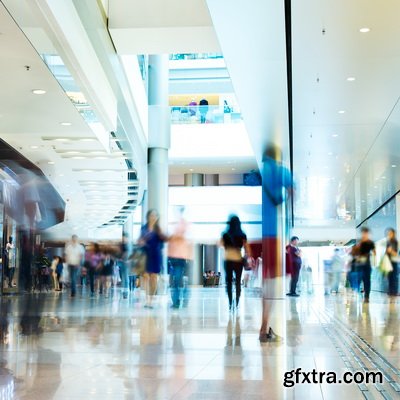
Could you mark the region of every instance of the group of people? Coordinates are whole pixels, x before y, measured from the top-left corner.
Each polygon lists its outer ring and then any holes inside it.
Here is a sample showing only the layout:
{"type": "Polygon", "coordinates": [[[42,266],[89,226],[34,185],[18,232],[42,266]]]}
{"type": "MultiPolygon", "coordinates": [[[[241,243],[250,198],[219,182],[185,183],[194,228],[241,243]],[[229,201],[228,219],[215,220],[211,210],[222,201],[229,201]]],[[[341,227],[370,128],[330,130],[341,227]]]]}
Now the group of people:
{"type": "MultiPolygon", "coordinates": [[[[371,289],[371,278],[372,268],[371,257],[376,255],[375,243],[370,239],[370,231],[366,226],[361,229],[361,239],[351,248],[351,261],[349,275],[349,279],[352,289],[359,291],[361,283],[363,283],[364,297],[364,301],[368,303],[371,289]]],[[[386,231],[386,242],[385,251],[383,257],[387,257],[390,264],[390,270],[382,272],[387,275],[388,283],[388,295],[392,298],[398,295],[398,251],[399,253],[398,242],[396,236],[396,231],[392,228],[388,228],[386,231]]]]}
{"type": "MultiPolygon", "coordinates": [[[[350,258],[348,264],[346,280],[351,289],[356,292],[360,292],[362,283],[362,290],[364,294],[364,302],[369,303],[371,288],[372,263],[371,258],[376,256],[376,251],[375,244],[370,237],[370,229],[362,226],[360,239],[349,251],[350,258]]],[[[392,228],[386,229],[386,244],[384,253],[382,259],[386,257],[389,265],[381,269],[382,274],[387,277],[388,287],[388,296],[393,297],[398,295],[398,272],[399,253],[398,242],[396,236],[396,231],[392,228]]],[[[299,240],[298,236],[293,236],[289,244],[286,248],[286,263],[287,273],[291,275],[290,285],[290,289],[287,295],[293,297],[298,297],[299,295],[296,290],[302,266],[302,253],[298,246],[299,240]]],[[[338,248],[335,248],[332,259],[325,263],[325,294],[327,295],[333,292],[338,293],[342,275],[345,270],[346,261],[338,248]]],[[[381,265],[382,261],[377,264],[381,265]]]]}

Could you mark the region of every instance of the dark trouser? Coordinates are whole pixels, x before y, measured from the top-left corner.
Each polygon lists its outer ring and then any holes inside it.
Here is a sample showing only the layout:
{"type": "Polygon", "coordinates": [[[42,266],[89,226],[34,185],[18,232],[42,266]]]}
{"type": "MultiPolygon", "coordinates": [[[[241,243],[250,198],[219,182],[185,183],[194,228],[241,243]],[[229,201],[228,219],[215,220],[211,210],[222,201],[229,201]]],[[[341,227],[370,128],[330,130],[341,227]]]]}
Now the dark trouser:
{"type": "Polygon", "coordinates": [[[243,269],[243,261],[233,261],[225,260],[226,287],[229,301],[229,305],[232,306],[232,290],[233,272],[235,272],[236,296],[236,305],[238,305],[240,297],[241,291],[241,277],[243,269]]]}
{"type": "Polygon", "coordinates": [[[365,299],[369,299],[369,297],[371,289],[371,274],[372,268],[371,270],[371,266],[369,263],[362,266],[360,270],[360,277],[364,287],[364,295],[365,299]]]}
{"type": "Polygon", "coordinates": [[[12,285],[12,281],[14,276],[15,270],[15,268],[8,268],[8,281],[9,279],[8,284],[10,288],[12,285]]]}
{"type": "Polygon", "coordinates": [[[119,269],[121,280],[121,284],[123,296],[126,297],[128,294],[129,279],[128,276],[128,268],[126,262],[122,261],[119,261],[119,269]]]}
{"type": "Polygon", "coordinates": [[[78,266],[70,265],[69,266],[69,270],[71,285],[71,296],[75,296],[76,292],[77,278],[78,270],[78,266]]]}
{"type": "Polygon", "coordinates": [[[398,263],[392,261],[393,270],[388,274],[388,294],[394,296],[398,294],[398,263]]]}
{"type": "Polygon", "coordinates": [[[292,271],[290,285],[290,294],[296,294],[296,288],[298,283],[301,267],[301,265],[295,265],[292,267],[292,271]]]}
{"type": "Polygon", "coordinates": [[[94,284],[95,284],[96,273],[96,269],[92,267],[91,266],[88,270],[89,281],[90,289],[91,294],[94,294],[95,290],[94,284]]]}
{"type": "MultiPolygon", "coordinates": [[[[169,258],[168,260],[170,268],[171,290],[171,296],[174,307],[179,307],[180,303],[181,291],[183,291],[183,278],[185,273],[186,265],[187,264],[185,259],[173,258],[169,258]]],[[[187,300],[183,298],[183,302],[187,300]]]]}
{"type": "Polygon", "coordinates": [[[135,287],[135,285],[137,277],[136,275],[129,275],[129,291],[134,291],[135,287]]]}

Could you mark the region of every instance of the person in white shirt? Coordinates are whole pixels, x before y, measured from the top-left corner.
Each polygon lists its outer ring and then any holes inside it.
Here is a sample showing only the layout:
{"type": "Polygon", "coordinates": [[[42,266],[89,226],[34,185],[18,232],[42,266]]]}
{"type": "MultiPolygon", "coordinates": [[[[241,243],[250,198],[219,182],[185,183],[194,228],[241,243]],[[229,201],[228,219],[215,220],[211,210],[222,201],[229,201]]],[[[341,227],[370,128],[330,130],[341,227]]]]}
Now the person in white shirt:
{"type": "Polygon", "coordinates": [[[80,267],[84,259],[84,249],[82,245],[78,241],[78,235],[73,235],[71,240],[72,241],[66,244],[65,249],[66,262],[68,265],[71,283],[71,297],[75,297],[76,293],[76,286],[77,274],[80,267]]]}

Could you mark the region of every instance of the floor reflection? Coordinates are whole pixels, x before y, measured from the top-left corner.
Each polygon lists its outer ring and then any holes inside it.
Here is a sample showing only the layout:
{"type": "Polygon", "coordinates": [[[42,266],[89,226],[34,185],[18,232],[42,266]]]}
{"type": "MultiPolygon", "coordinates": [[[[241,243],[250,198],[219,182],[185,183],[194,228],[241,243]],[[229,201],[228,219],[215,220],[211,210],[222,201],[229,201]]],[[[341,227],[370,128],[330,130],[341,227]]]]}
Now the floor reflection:
{"type": "MultiPolygon", "coordinates": [[[[158,309],[144,310],[137,301],[124,301],[117,296],[106,301],[78,298],[73,302],[56,294],[42,294],[0,299],[0,400],[13,398],[34,400],[59,399],[208,399],[216,398],[293,399],[320,398],[334,389],[299,386],[293,389],[283,389],[282,380],[284,372],[300,366],[309,370],[318,365],[321,369],[333,368],[341,370],[343,363],[322,326],[319,313],[327,313],[361,336],[394,365],[399,367],[400,302],[387,302],[385,297],[375,293],[370,304],[363,305],[358,298],[351,295],[333,296],[328,299],[313,296],[281,300],[274,307],[273,321],[283,336],[283,342],[259,345],[258,328],[261,316],[261,301],[255,296],[244,297],[240,313],[229,313],[223,290],[195,290],[189,308],[177,311],[168,309],[168,298],[161,298],[158,309]],[[267,384],[268,396],[264,390],[267,384]]],[[[360,391],[355,387],[346,389],[356,399],[360,391]]]]}

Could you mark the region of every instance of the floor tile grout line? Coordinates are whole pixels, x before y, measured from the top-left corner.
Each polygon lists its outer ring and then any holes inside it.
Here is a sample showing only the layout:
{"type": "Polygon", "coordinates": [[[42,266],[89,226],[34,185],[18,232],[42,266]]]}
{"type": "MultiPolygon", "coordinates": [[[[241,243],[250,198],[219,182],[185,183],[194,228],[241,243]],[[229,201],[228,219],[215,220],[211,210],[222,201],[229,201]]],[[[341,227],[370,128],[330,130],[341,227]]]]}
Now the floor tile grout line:
{"type": "MultiPolygon", "coordinates": [[[[350,331],[350,335],[345,336],[341,333],[342,337],[346,337],[345,341],[357,351],[359,351],[364,358],[366,358],[373,368],[381,372],[384,377],[386,381],[390,386],[392,390],[398,392],[397,387],[395,387],[399,384],[393,385],[394,381],[390,375],[385,371],[384,367],[380,365],[370,357],[369,357],[364,348],[357,343],[354,339],[354,335],[357,339],[361,339],[356,333],[352,332],[351,328],[345,324],[336,317],[328,313],[326,308],[324,312],[326,318],[329,318],[332,323],[333,320],[333,324],[340,325],[348,334],[350,331]]],[[[385,387],[375,382],[374,386],[381,396],[387,399],[391,399],[391,397],[388,393],[385,387]]],[[[353,355],[353,356],[364,371],[368,370],[365,364],[360,357],[355,354],[353,350],[349,346],[349,350],[353,355]]],[[[334,329],[338,332],[341,332],[339,328],[339,331],[334,326],[334,329]]]]}
{"type": "Polygon", "coordinates": [[[173,400],[175,396],[179,395],[179,394],[186,386],[195,381],[195,378],[203,372],[215,359],[219,356],[221,352],[218,352],[201,370],[191,378],[176,392],[170,398],[170,400],[173,400]]]}
{"type": "MultiPolygon", "coordinates": [[[[355,371],[357,369],[355,366],[354,360],[351,360],[347,354],[346,356],[346,350],[349,350],[343,345],[343,341],[341,347],[338,343],[338,339],[332,333],[327,326],[330,322],[326,315],[322,314],[320,310],[316,311],[315,307],[312,307],[313,310],[325,332],[326,336],[330,339],[335,348],[343,362],[344,366],[351,371],[355,371]],[[322,321],[321,316],[323,319],[322,321]],[[345,349],[345,351],[342,350],[345,349]]],[[[362,395],[368,399],[374,399],[371,392],[368,389],[357,384],[357,386],[360,391],[362,395]]],[[[340,337],[341,333],[337,331],[337,329],[330,324],[330,328],[332,326],[340,337]]]]}

